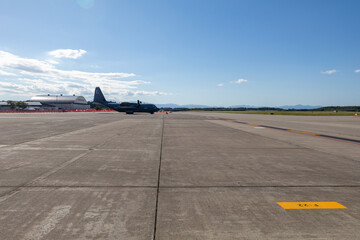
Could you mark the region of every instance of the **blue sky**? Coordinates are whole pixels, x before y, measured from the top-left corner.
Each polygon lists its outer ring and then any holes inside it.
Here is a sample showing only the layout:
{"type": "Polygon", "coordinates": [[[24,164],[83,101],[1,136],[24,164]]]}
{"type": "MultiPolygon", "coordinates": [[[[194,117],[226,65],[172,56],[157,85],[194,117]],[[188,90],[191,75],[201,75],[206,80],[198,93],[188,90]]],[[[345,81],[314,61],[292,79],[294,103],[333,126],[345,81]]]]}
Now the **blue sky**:
{"type": "Polygon", "coordinates": [[[25,100],[36,94],[58,93],[83,95],[90,101],[95,86],[100,86],[108,98],[119,101],[140,99],[151,103],[202,104],[220,106],[238,105],[273,106],[296,104],[321,105],[360,105],[360,33],[359,29],[360,17],[360,1],[302,0],[263,1],[219,0],[166,0],[161,1],[111,0],[43,0],[1,0],[0,5],[0,100],[25,100]]]}

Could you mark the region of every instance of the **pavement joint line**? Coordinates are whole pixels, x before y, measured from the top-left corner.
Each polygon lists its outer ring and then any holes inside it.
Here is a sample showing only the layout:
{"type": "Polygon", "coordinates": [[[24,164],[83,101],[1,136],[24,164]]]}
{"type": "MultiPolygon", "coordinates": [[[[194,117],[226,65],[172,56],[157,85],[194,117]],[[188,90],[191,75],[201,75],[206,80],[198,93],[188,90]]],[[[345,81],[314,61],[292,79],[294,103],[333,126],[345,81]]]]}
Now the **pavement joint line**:
{"type": "Polygon", "coordinates": [[[88,154],[88,153],[92,151],[90,150],[87,151],[73,158],[68,161],[65,162],[45,173],[38,177],[34,179],[30,182],[26,184],[27,186],[31,184],[33,184],[46,178],[55,173],[61,169],[71,164],[77,160],[88,154]]]}
{"type": "Polygon", "coordinates": [[[209,186],[162,186],[159,188],[170,189],[172,188],[177,189],[182,188],[186,189],[190,189],[195,188],[193,189],[200,188],[360,188],[360,185],[316,185],[318,186],[310,185],[292,185],[288,186],[272,185],[266,186],[268,185],[249,186],[251,185],[236,185],[220,186],[213,185],[209,186]]]}
{"type": "Polygon", "coordinates": [[[85,152],[60,165],[59,166],[44,174],[28,183],[29,184],[33,184],[38,181],[46,178],[55,173],[61,169],[72,164],[73,163],[77,160],[88,154],[94,150],[92,149],[103,145],[107,143],[117,136],[112,136],[114,137],[110,137],[103,142],[96,145],[92,148],[90,148],[85,152]]]}
{"type": "MultiPolygon", "coordinates": [[[[239,147],[236,149],[308,149],[310,148],[302,147],[296,147],[296,144],[295,147],[250,147],[252,148],[244,147],[239,147]]],[[[167,149],[181,149],[181,147],[164,147],[167,149]]],[[[237,151],[227,151],[231,153],[235,152],[239,152],[237,151]]],[[[213,151],[206,151],[211,153],[213,151]]],[[[213,152],[217,152],[215,149],[213,152]]],[[[187,148],[185,149],[189,149],[191,148],[187,148]]]]}
{"type": "MultiPolygon", "coordinates": [[[[323,134],[314,133],[310,132],[303,131],[291,129],[289,129],[277,127],[265,125],[256,125],[258,126],[271,129],[277,130],[294,133],[299,134],[306,135],[323,138],[327,139],[332,140],[349,143],[360,145],[360,140],[347,138],[340,137],[323,134]]],[[[254,126],[257,124],[247,123],[249,122],[234,121],[235,123],[239,123],[252,126],[254,126]]]]}
{"type": "Polygon", "coordinates": [[[130,186],[124,185],[103,185],[95,186],[77,185],[60,185],[56,186],[46,185],[34,185],[32,186],[0,186],[0,188],[17,188],[19,187],[24,189],[29,188],[157,188],[157,186],[135,186],[128,185],[130,186]]]}
{"type": "MultiPolygon", "coordinates": [[[[339,155],[322,150],[310,148],[295,144],[296,143],[290,143],[286,141],[280,140],[280,139],[267,136],[264,136],[260,135],[264,138],[270,139],[289,144],[295,147],[293,148],[296,149],[305,149],[322,153],[324,153],[335,156],[340,157],[347,160],[357,162],[358,164],[359,160],[354,159],[340,155],[339,155]]],[[[244,131],[250,134],[257,135],[259,135],[252,132],[244,131]]],[[[239,123],[246,124],[246,122],[236,121],[235,122],[239,123]]],[[[243,131],[245,130],[235,129],[239,131],[243,131]]],[[[353,143],[351,143],[357,145],[359,144],[353,143]]],[[[233,128],[229,126],[228,126],[226,127],[233,128]]],[[[339,141],[334,139],[333,139],[335,141],[339,141]]],[[[312,136],[315,137],[319,137],[317,136],[312,136]]],[[[342,142],[344,141],[340,141],[338,142],[342,142]]],[[[283,131],[286,132],[288,131],[283,131]]],[[[352,142],[347,142],[350,143],[352,142]]]]}
{"type": "MultiPolygon", "coordinates": [[[[274,140],[285,143],[289,144],[296,147],[293,148],[296,149],[306,149],[319,152],[328,154],[333,155],[339,157],[339,155],[334,154],[319,150],[320,149],[314,149],[295,144],[296,143],[290,143],[286,141],[281,140],[279,139],[266,136],[262,136],[262,137],[274,140]]],[[[352,161],[359,162],[358,160],[342,156],[340,156],[344,159],[348,159],[346,160],[352,161]]],[[[247,123],[245,122],[237,121],[233,121],[236,123],[241,123],[247,125],[247,123]]],[[[247,132],[250,134],[257,135],[257,134],[251,132],[247,132]]],[[[333,139],[331,139],[335,141],[344,142],[338,140],[333,139]]],[[[239,131],[243,131],[245,130],[236,129],[239,131]]],[[[352,144],[358,145],[360,144],[353,143],[352,144]]],[[[315,137],[319,137],[317,136],[312,136],[315,137]]],[[[233,127],[227,126],[231,128],[233,127]]],[[[283,132],[287,132],[289,131],[285,131],[283,132]]],[[[280,129],[275,129],[278,130],[280,129]]],[[[284,130],[279,130],[282,131],[284,130]]],[[[299,133],[294,133],[297,134],[299,133]]],[[[302,135],[304,134],[299,134],[302,135]]],[[[347,142],[350,143],[352,142],[347,142]]]]}
{"type": "MultiPolygon", "coordinates": [[[[0,203],[10,198],[15,195],[21,191],[22,187],[25,187],[30,186],[38,181],[50,176],[51,175],[55,173],[64,167],[65,167],[71,164],[77,160],[88,154],[93,151],[91,147],[90,149],[83,153],[71,159],[48,171],[39,175],[39,176],[32,180],[16,187],[15,189],[12,189],[2,194],[0,194],[0,203]]],[[[104,144],[110,141],[117,136],[114,136],[107,139],[102,143],[98,144],[94,146],[95,148],[104,144]]],[[[58,134],[61,135],[63,134],[58,134]]]]}
{"type": "MultiPolygon", "coordinates": [[[[245,235],[256,238],[264,238],[264,235],[246,235],[251,234],[251,228],[252,225],[240,224],[246,227],[251,226],[249,231],[237,228],[240,225],[237,223],[248,216],[243,216],[241,211],[245,208],[241,205],[244,202],[250,202],[253,205],[254,202],[260,201],[258,210],[260,211],[260,218],[255,218],[254,224],[267,228],[260,232],[272,233],[272,236],[279,236],[277,227],[284,228],[285,230],[289,230],[287,224],[292,224],[294,221],[289,223],[287,213],[276,208],[277,206],[275,200],[279,200],[278,195],[283,196],[288,193],[290,194],[295,193],[294,197],[279,199],[284,202],[285,200],[335,200],[340,201],[343,198],[344,203],[350,202],[348,196],[356,196],[354,194],[360,190],[360,182],[356,181],[353,178],[340,182],[329,178],[323,181],[302,181],[303,176],[300,176],[300,181],[292,178],[294,181],[241,181],[247,178],[231,177],[229,178],[225,176],[225,181],[216,181],[212,183],[205,179],[205,181],[188,181],[182,177],[180,181],[165,181],[165,164],[167,152],[167,139],[166,137],[171,126],[168,128],[165,123],[165,127],[161,130],[161,119],[157,119],[155,127],[152,129],[153,134],[156,134],[156,139],[152,140],[157,142],[156,147],[151,148],[156,153],[152,154],[152,166],[155,164],[155,173],[153,172],[151,180],[142,183],[133,185],[153,185],[149,188],[142,188],[138,186],[77,186],[77,185],[126,185],[121,181],[112,182],[116,184],[111,184],[112,181],[108,182],[108,178],[92,179],[92,182],[82,181],[76,178],[75,181],[68,182],[64,180],[62,184],[61,178],[59,182],[46,182],[53,179],[52,177],[46,178],[33,186],[25,186],[18,195],[7,200],[6,202],[0,203],[1,206],[4,206],[4,231],[6,234],[5,236],[15,236],[19,228],[18,227],[24,226],[24,221],[26,225],[26,219],[24,218],[24,212],[18,211],[18,204],[15,202],[20,201],[20,203],[29,202],[29,200],[36,201],[34,205],[34,210],[29,210],[27,208],[25,213],[32,212],[43,214],[39,216],[46,220],[49,219],[49,216],[54,216],[52,214],[44,215],[48,213],[45,210],[52,210],[49,208],[43,208],[46,207],[52,207],[53,197],[56,197],[55,204],[63,203],[62,197],[64,193],[67,200],[67,192],[75,195],[71,199],[75,200],[70,202],[66,200],[65,203],[72,206],[73,208],[70,215],[62,222],[59,224],[60,228],[70,227],[66,225],[68,222],[66,219],[76,219],[75,213],[84,213],[84,204],[81,205],[73,205],[78,203],[78,200],[83,200],[89,193],[104,193],[103,195],[98,195],[99,197],[106,196],[107,197],[108,192],[120,193],[132,191],[134,194],[146,192],[146,195],[141,195],[138,202],[137,199],[131,199],[134,195],[127,195],[123,198],[123,195],[120,194],[111,195],[111,202],[96,199],[96,205],[100,207],[96,209],[101,209],[98,212],[114,212],[112,209],[123,206],[122,201],[126,201],[124,207],[125,212],[121,211],[122,216],[127,220],[126,223],[130,224],[123,225],[124,221],[112,221],[113,219],[105,218],[107,215],[102,215],[98,218],[99,215],[88,215],[94,218],[90,219],[91,223],[109,224],[113,228],[109,230],[115,229],[116,231],[108,232],[114,235],[108,235],[111,236],[116,236],[114,234],[125,234],[128,233],[136,237],[138,232],[144,231],[149,239],[153,234],[155,200],[157,200],[158,210],[156,210],[157,215],[157,224],[155,226],[157,228],[156,234],[154,234],[157,240],[163,237],[163,235],[166,237],[171,238],[173,236],[180,236],[180,238],[189,238],[198,236],[199,229],[197,224],[200,224],[200,228],[213,229],[214,231],[210,232],[211,235],[208,235],[208,238],[215,233],[225,234],[230,233],[228,235],[222,235],[229,238],[236,238],[236,236],[245,235]],[[175,223],[179,220],[175,214],[183,213],[182,209],[188,210],[193,215],[193,209],[191,204],[189,205],[186,201],[195,202],[195,207],[198,207],[196,203],[204,204],[204,197],[206,197],[205,204],[208,204],[210,207],[215,206],[214,211],[207,211],[207,205],[199,210],[204,210],[199,218],[194,219],[190,217],[185,219],[187,224],[179,226],[182,228],[180,231],[169,231],[169,227],[166,226],[166,220],[174,220],[175,223]],[[128,196],[130,196],[130,202],[135,200],[134,204],[138,205],[139,202],[143,207],[143,199],[147,201],[146,208],[147,210],[144,211],[144,208],[136,208],[130,207],[129,215],[142,218],[139,220],[146,222],[146,226],[140,230],[132,227],[127,229],[128,226],[133,226],[131,218],[129,222],[126,214],[128,208],[126,204],[129,199],[128,196]],[[279,216],[279,224],[267,220],[279,216]],[[72,186],[46,186],[43,188],[39,185],[72,185],[72,186]],[[156,174],[156,166],[162,164],[164,166],[164,169],[159,166],[158,174],[156,174]],[[19,219],[20,221],[18,224],[14,225],[16,228],[13,228],[13,225],[9,225],[19,219]],[[182,196],[185,193],[184,198],[180,197],[180,207],[177,204],[179,200],[177,196],[182,196]],[[334,192],[337,198],[334,199],[328,199],[328,196],[332,197],[334,192]],[[163,217],[168,217],[165,220],[165,228],[163,229],[163,217]],[[159,153],[159,150],[162,146],[161,141],[164,141],[164,147],[159,153]],[[221,221],[225,219],[227,225],[224,227],[221,221]],[[317,186],[294,186],[294,185],[317,185],[317,186]],[[273,232],[267,231],[268,227],[273,228],[273,232]],[[115,199],[116,205],[112,204],[112,199],[115,199]],[[330,184],[338,186],[320,186],[330,184]],[[215,186],[215,185],[233,185],[233,186],[215,186]],[[164,199],[164,193],[171,193],[171,195],[166,195],[164,199]],[[171,202],[173,199],[178,199],[175,201],[175,205],[171,202]],[[298,199],[298,196],[305,196],[305,198],[298,199]],[[277,185],[277,186],[260,186],[260,185],[277,185]],[[159,197],[160,190],[162,192],[162,198],[159,197]],[[231,226],[231,230],[236,229],[234,231],[228,231],[231,226]],[[160,136],[165,135],[165,137],[160,139],[160,136]],[[186,234],[188,231],[192,231],[190,234],[186,234]],[[159,155],[162,160],[162,163],[160,162],[159,155]],[[279,185],[290,185],[290,186],[279,186],[279,185]],[[208,196],[202,195],[210,193],[208,196]],[[274,215],[273,207],[276,211],[274,215]],[[145,211],[146,218],[143,217],[145,211]],[[6,221],[6,218],[10,219],[10,221],[6,221]],[[177,187],[171,185],[180,185],[177,187]],[[249,186],[249,185],[258,185],[258,186],[249,186]],[[249,192],[249,195],[243,194],[249,192]],[[198,185],[208,185],[208,186],[201,186],[198,185]],[[158,175],[158,179],[156,179],[156,175],[158,175]],[[227,201],[227,197],[229,197],[229,201],[227,201]],[[241,214],[237,214],[239,210],[241,214]],[[47,198],[47,196],[50,196],[50,199],[47,198]],[[28,199],[28,196],[32,197],[28,199]],[[156,195],[157,199],[154,199],[156,195]],[[321,196],[325,196],[323,199],[321,196]],[[175,209],[175,212],[171,210],[175,209]],[[263,214],[265,217],[261,217],[263,214]],[[105,204],[108,203],[107,207],[105,204]],[[46,202],[43,204],[41,202],[46,202]]],[[[294,225],[296,229],[305,234],[300,236],[299,231],[296,232],[292,236],[304,237],[319,236],[325,232],[333,235],[330,236],[339,236],[340,230],[344,230],[344,233],[352,232],[347,230],[350,229],[353,224],[354,218],[351,218],[358,209],[354,208],[351,211],[349,210],[349,214],[346,213],[332,216],[332,212],[324,212],[324,215],[320,215],[317,218],[321,218],[324,224],[310,224],[308,220],[314,215],[306,214],[304,216],[295,215],[296,224],[294,225]],[[335,229],[334,224],[339,222],[339,216],[346,220],[337,225],[335,229]],[[303,226],[307,228],[303,230],[303,226]],[[316,230],[314,234],[311,232],[316,230]],[[346,225],[342,228],[343,224],[346,225]]],[[[240,137],[252,127],[238,124],[231,124],[235,129],[239,129],[241,132],[237,132],[232,129],[235,132],[235,137],[240,137]]],[[[291,138],[289,135],[286,136],[286,133],[277,132],[269,130],[270,131],[263,134],[275,138],[279,136],[280,141],[283,140],[283,136],[291,138]]],[[[34,224],[35,227],[29,226],[36,231],[42,231],[43,228],[37,227],[46,221],[35,221],[34,224]]],[[[317,140],[313,138],[292,135],[293,139],[317,140]]],[[[86,156],[76,162],[71,167],[83,165],[79,164],[89,158],[86,156]]],[[[84,232],[81,236],[90,235],[89,234],[96,236],[96,233],[92,231],[84,232]]],[[[225,134],[221,133],[221,129],[226,131],[226,128],[218,128],[220,137],[225,137],[225,134]]],[[[101,225],[93,225],[95,230],[102,231],[101,225]]],[[[181,150],[173,154],[173,156],[181,156],[181,150]]],[[[67,157],[62,162],[74,157],[74,153],[67,157]]],[[[336,142],[332,144],[330,141],[324,143],[324,145],[336,145],[336,142]]],[[[63,173],[68,168],[62,169],[56,175],[63,173]]],[[[0,188],[0,192],[10,190],[5,188],[0,188]]],[[[51,170],[51,168],[46,168],[41,171],[44,172],[51,170]]],[[[206,148],[199,148],[200,151],[206,152],[206,148]]],[[[165,122],[168,122],[168,115],[165,115],[165,122]]],[[[7,185],[17,185],[12,181],[7,185]]],[[[139,218],[136,218],[134,222],[137,224],[139,218]]],[[[94,212],[92,211],[94,209],[90,208],[90,214],[94,212]]],[[[311,149],[312,146],[303,149],[311,149]]],[[[92,199],[90,203],[94,205],[92,199]]],[[[61,162],[55,165],[56,166],[61,164],[61,162]]],[[[76,155],[82,152],[76,152],[76,155]]],[[[80,223],[80,228],[82,227],[82,223],[80,223]]],[[[89,208],[85,209],[86,213],[89,208]]],[[[98,155],[102,155],[102,151],[98,155]]],[[[114,152],[110,154],[118,154],[114,152]]],[[[139,134],[144,134],[139,131],[139,134]]],[[[68,180],[68,178],[65,176],[65,179],[68,180]]],[[[345,235],[350,237],[350,234],[345,235]]],[[[39,174],[38,171],[35,176],[39,174]]],[[[264,153],[268,151],[264,150],[264,153]]],[[[30,178],[30,181],[34,176],[30,178]]],[[[119,214],[115,211],[115,214],[119,214]]],[[[75,224],[78,222],[74,221],[75,224]]],[[[316,141],[321,142],[321,140],[316,141]]],[[[74,227],[79,227],[76,225],[74,227]]]]}
{"type": "MultiPolygon", "coordinates": [[[[45,148],[19,147],[15,147],[11,150],[22,151],[38,151],[42,150],[49,151],[90,151],[88,150],[95,151],[105,151],[124,152],[131,151],[129,152],[143,151],[140,149],[141,150],[133,149],[123,149],[119,148],[115,149],[97,148],[82,148],[84,149],[77,148],[79,149],[71,148],[46,148],[45,146],[45,148]]],[[[0,147],[1,149],[1,145],[0,147]]]]}
{"type": "Polygon", "coordinates": [[[10,198],[20,192],[22,188],[27,187],[31,187],[31,183],[32,184],[47,177],[48,177],[56,172],[62,168],[69,165],[70,164],[75,161],[92,151],[90,150],[86,152],[81,154],[62,164],[54,169],[52,169],[49,171],[42,174],[36,178],[28,182],[18,186],[11,190],[6,192],[5,193],[0,195],[0,203],[10,198]]]}
{"type": "Polygon", "coordinates": [[[86,128],[80,129],[73,131],[75,130],[70,130],[65,132],[56,134],[49,136],[42,137],[35,139],[29,140],[22,142],[10,145],[7,145],[2,148],[6,149],[4,148],[9,148],[16,147],[23,144],[30,143],[36,141],[43,140],[47,138],[57,137],[63,135],[79,131],[87,131],[90,129],[105,126],[103,125],[108,125],[113,124],[121,121],[125,119],[121,119],[121,120],[116,121],[92,126],[86,128]]]}
{"type": "MultiPolygon", "coordinates": [[[[158,188],[215,188],[324,188],[328,187],[335,188],[360,188],[360,185],[319,185],[315,186],[311,185],[292,185],[288,186],[272,185],[267,186],[267,185],[252,186],[248,185],[212,185],[210,186],[161,186],[158,188]]],[[[83,185],[60,185],[56,186],[46,185],[19,186],[3,185],[5,186],[0,186],[0,188],[56,188],[156,188],[157,190],[157,186],[144,186],[110,185],[89,186],[83,185]]]]}
{"type": "Polygon", "coordinates": [[[164,131],[164,116],[166,115],[163,115],[162,118],[162,131],[161,136],[160,153],[159,160],[158,177],[157,187],[156,202],[155,212],[154,223],[153,240],[157,239],[156,238],[157,225],[158,211],[159,200],[160,184],[161,171],[162,155],[163,149],[164,131]]]}
{"type": "Polygon", "coordinates": [[[87,152],[81,154],[64,163],[57,167],[39,175],[39,176],[32,180],[16,187],[13,189],[2,194],[0,194],[0,203],[10,198],[20,192],[23,187],[32,186],[30,185],[49,176],[56,172],[62,168],[70,164],[90,152],[91,151],[87,151],[87,152]]]}
{"type": "MultiPolygon", "coordinates": [[[[299,145],[278,139],[266,136],[261,136],[261,137],[269,139],[288,144],[295,147],[292,148],[294,149],[311,149],[300,145],[299,145]]],[[[238,129],[236,128],[237,131],[246,132],[251,135],[258,136],[260,135],[258,133],[250,132],[244,130],[238,129]]],[[[247,124],[244,122],[235,121],[235,123],[240,123],[247,124]]],[[[234,129],[233,127],[229,126],[224,126],[226,127],[234,129]]],[[[278,148],[268,148],[271,149],[280,149],[278,148]]],[[[215,124],[217,123],[213,123],[211,124],[215,124]]],[[[242,148],[245,149],[247,148],[242,148]]],[[[256,149],[258,148],[253,148],[256,149]]],[[[241,149],[240,147],[239,149],[241,149]]],[[[311,150],[313,150],[312,148],[311,150]]]]}

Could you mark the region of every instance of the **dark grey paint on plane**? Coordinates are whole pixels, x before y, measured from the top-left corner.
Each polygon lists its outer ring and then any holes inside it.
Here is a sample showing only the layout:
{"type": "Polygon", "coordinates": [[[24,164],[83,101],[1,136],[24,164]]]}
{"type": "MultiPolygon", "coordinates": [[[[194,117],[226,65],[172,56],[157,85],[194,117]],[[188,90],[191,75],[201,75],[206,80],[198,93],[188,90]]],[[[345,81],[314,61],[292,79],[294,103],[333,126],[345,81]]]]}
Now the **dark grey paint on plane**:
{"type": "Polygon", "coordinates": [[[153,104],[142,104],[138,99],[138,103],[133,103],[125,102],[119,103],[106,101],[106,100],[100,88],[96,86],[94,96],[94,102],[99,103],[119,112],[125,112],[128,114],[132,114],[135,112],[145,112],[153,114],[153,113],[158,111],[159,109],[153,104]]]}

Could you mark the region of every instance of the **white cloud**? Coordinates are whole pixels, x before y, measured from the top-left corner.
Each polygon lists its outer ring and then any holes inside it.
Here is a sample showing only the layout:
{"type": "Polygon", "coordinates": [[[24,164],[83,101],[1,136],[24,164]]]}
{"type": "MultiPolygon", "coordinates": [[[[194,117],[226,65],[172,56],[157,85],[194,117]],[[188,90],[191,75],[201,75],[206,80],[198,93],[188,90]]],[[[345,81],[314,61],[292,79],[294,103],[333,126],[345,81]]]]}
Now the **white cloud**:
{"type": "Polygon", "coordinates": [[[170,95],[168,94],[163,92],[155,91],[128,91],[126,95],[129,96],[157,96],[170,95]]]}
{"type": "Polygon", "coordinates": [[[59,64],[59,62],[52,59],[48,59],[45,61],[53,65],[59,64]]]}
{"type": "Polygon", "coordinates": [[[8,72],[1,70],[0,71],[0,75],[9,76],[16,76],[16,74],[8,72]]]}
{"type": "Polygon", "coordinates": [[[327,70],[320,73],[325,74],[326,74],[330,75],[335,73],[339,71],[332,69],[334,70],[327,70]]]}
{"type": "Polygon", "coordinates": [[[72,70],[62,70],[56,67],[57,62],[45,61],[35,59],[23,58],[4,51],[0,51],[0,74],[8,76],[6,82],[0,80],[0,92],[4,92],[17,95],[27,96],[31,96],[39,94],[69,94],[84,95],[90,100],[93,95],[94,88],[100,86],[108,99],[120,99],[125,96],[142,96],[146,95],[153,96],[166,95],[166,93],[155,91],[143,91],[136,89],[141,85],[151,83],[141,80],[124,80],[124,78],[135,77],[134,73],[111,72],[107,73],[91,72],[72,70]]]}
{"type": "Polygon", "coordinates": [[[232,81],[232,83],[240,84],[243,83],[248,82],[248,80],[244,79],[239,79],[235,81],[232,81]]]}
{"type": "Polygon", "coordinates": [[[217,84],[218,87],[221,87],[225,85],[222,83],[217,84]]]}
{"type": "Polygon", "coordinates": [[[76,59],[80,57],[86,53],[88,52],[86,51],[81,49],[77,50],[71,49],[56,49],[58,50],[51,51],[47,54],[56,58],[67,58],[76,59]]]}
{"type": "Polygon", "coordinates": [[[80,80],[99,81],[113,79],[132,77],[136,75],[132,73],[97,73],[80,71],[72,70],[70,71],[66,70],[62,70],[55,68],[54,64],[47,61],[42,61],[34,59],[22,58],[12,54],[4,51],[0,51],[0,68],[5,68],[20,71],[20,73],[24,75],[28,75],[40,77],[45,77],[55,79],[65,79],[63,78],[80,80]]]}
{"type": "MultiPolygon", "coordinates": [[[[4,92],[9,93],[13,95],[26,95],[33,96],[39,94],[58,94],[62,93],[67,94],[73,94],[86,96],[88,100],[92,100],[94,90],[95,86],[82,83],[70,82],[61,82],[53,83],[49,82],[39,79],[20,79],[23,81],[20,83],[0,82],[0,92],[4,92]]],[[[102,90],[104,93],[107,99],[120,99],[123,97],[148,96],[159,96],[168,95],[167,93],[156,91],[150,91],[132,90],[126,89],[126,86],[112,85],[101,85],[102,90]]]]}
{"type": "Polygon", "coordinates": [[[360,73],[360,69],[358,69],[354,71],[357,73],[360,73]]]}
{"type": "Polygon", "coordinates": [[[47,62],[41,61],[34,59],[21,58],[17,56],[10,53],[4,51],[0,51],[0,68],[6,68],[14,70],[18,70],[26,72],[35,73],[41,73],[48,72],[53,70],[53,65],[47,62]]]}

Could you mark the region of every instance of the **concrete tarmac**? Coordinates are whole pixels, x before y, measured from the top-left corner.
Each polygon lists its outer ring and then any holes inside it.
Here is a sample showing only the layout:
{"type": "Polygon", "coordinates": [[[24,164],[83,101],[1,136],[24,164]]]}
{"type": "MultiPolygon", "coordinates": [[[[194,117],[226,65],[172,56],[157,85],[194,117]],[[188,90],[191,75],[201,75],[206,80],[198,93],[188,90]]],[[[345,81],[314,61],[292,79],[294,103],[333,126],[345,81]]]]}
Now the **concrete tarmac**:
{"type": "Polygon", "coordinates": [[[30,113],[26,114],[0,114],[0,239],[357,239],[360,233],[360,142],[360,118],[354,117],[274,116],[213,113],[186,113],[125,115],[120,113],[30,113]],[[337,202],[347,208],[309,208],[309,206],[322,206],[323,202],[337,202]],[[295,202],[299,209],[283,209],[278,202],[295,202]]]}

